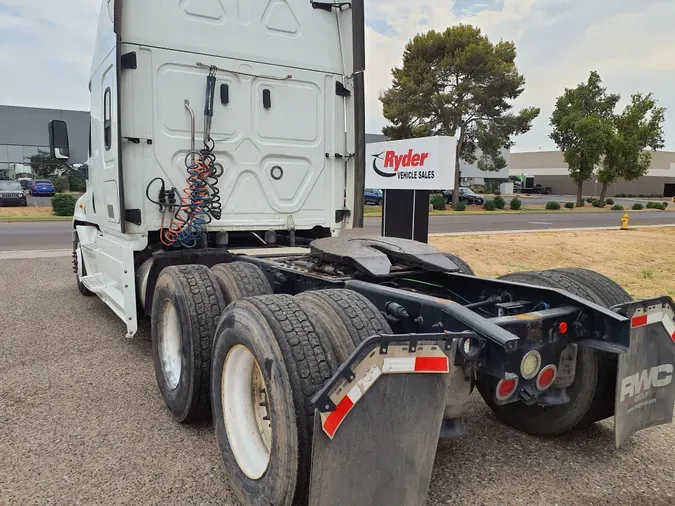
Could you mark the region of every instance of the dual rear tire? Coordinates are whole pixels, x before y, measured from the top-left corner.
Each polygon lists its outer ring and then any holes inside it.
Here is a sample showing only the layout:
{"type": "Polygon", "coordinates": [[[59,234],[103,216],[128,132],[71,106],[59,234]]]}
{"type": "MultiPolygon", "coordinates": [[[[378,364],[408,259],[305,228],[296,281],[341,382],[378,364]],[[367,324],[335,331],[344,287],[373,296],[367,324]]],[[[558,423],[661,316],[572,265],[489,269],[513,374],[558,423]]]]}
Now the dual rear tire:
{"type": "Polygon", "coordinates": [[[271,288],[263,272],[252,264],[238,262],[208,268],[196,265],[166,268],[160,275],[154,295],[152,317],[153,351],[157,381],[167,407],[178,422],[185,423],[212,417],[218,445],[230,485],[242,504],[283,506],[308,503],[315,412],[311,400],[347,356],[367,337],[392,332],[385,319],[365,297],[347,290],[327,290],[304,293],[299,296],[271,295],[271,288]]]}
{"type": "Polygon", "coordinates": [[[224,314],[215,338],[211,384],[214,420],[218,444],[231,487],[242,504],[261,506],[307,504],[309,496],[312,445],[314,426],[314,409],[311,399],[330,378],[341,362],[347,358],[363,340],[373,335],[392,332],[386,321],[366,298],[350,290],[322,290],[303,293],[295,297],[280,295],[247,298],[230,305],[224,314]],[[247,367],[260,371],[267,393],[265,402],[266,416],[255,412],[256,403],[248,400],[257,394],[251,388],[247,367]],[[261,436],[265,422],[270,424],[271,436],[267,445],[261,436]],[[236,366],[245,359],[249,366],[236,366]],[[251,455],[257,455],[257,462],[251,463],[251,455]],[[235,373],[240,367],[244,374],[235,373]]]}

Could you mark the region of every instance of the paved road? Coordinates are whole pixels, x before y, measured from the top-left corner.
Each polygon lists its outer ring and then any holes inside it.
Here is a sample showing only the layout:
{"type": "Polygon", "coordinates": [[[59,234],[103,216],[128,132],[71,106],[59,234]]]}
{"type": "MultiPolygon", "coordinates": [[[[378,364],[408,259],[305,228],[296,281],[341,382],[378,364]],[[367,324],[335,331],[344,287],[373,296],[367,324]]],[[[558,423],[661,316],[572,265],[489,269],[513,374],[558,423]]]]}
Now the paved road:
{"type": "MultiPolygon", "coordinates": [[[[2,506],[91,504],[194,505],[236,505],[224,475],[211,423],[182,426],[171,420],[157,389],[146,325],[136,341],[124,341],[125,326],[98,298],[78,295],[68,258],[0,261],[3,322],[0,346],[0,499],[2,506]]],[[[605,422],[563,437],[546,439],[526,436],[499,423],[478,396],[474,395],[466,418],[470,433],[462,439],[439,442],[428,502],[429,506],[498,504],[643,505],[675,505],[675,425],[644,431],[632,437],[620,451],[615,451],[611,423],[605,422]]]]}
{"type": "MultiPolygon", "coordinates": [[[[520,214],[468,215],[436,216],[430,217],[430,233],[470,232],[475,231],[531,230],[537,229],[620,226],[620,213],[530,213],[520,214]]],[[[0,250],[66,249],[72,247],[71,226],[69,222],[24,222],[22,223],[0,223],[0,250]]],[[[633,225],[652,225],[675,224],[675,212],[669,211],[631,213],[631,223],[633,225]]],[[[367,218],[363,230],[355,231],[357,235],[379,235],[381,218],[367,218]]]]}

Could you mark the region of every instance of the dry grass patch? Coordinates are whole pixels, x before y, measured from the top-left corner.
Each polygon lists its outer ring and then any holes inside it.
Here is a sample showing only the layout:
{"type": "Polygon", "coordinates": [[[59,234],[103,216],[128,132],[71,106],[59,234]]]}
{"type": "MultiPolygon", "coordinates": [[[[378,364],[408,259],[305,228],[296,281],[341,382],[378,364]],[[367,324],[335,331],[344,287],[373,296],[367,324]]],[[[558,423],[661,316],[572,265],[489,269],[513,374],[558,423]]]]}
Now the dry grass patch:
{"type": "Polygon", "coordinates": [[[541,233],[465,236],[432,237],[429,242],[444,251],[458,255],[468,262],[479,276],[494,277],[513,272],[562,267],[582,267],[594,270],[611,278],[621,285],[636,299],[662,295],[675,296],[675,255],[672,248],[675,243],[675,227],[671,227],[634,229],[629,231],[611,230],[599,230],[541,233]]]}
{"type": "Polygon", "coordinates": [[[37,220],[42,219],[51,219],[58,218],[54,215],[51,207],[0,207],[0,219],[33,219],[37,220]]]}

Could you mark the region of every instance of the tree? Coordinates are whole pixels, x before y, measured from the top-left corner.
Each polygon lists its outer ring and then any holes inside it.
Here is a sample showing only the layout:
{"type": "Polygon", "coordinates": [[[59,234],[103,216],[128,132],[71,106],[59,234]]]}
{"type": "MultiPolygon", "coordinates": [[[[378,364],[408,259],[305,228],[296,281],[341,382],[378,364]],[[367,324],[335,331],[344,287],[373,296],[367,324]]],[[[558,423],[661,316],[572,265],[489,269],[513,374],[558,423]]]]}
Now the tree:
{"type": "Polygon", "coordinates": [[[621,178],[629,181],[637,179],[646,175],[651,164],[652,155],[646,148],[654,150],[664,147],[664,138],[663,125],[665,113],[665,108],[659,107],[651,94],[645,95],[638,93],[631,96],[631,103],[627,105],[622,114],[613,117],[613,129],[608,136],[605,154],[602,166],[597,175],[597,179],[603,184],[600,199],[603,206],[608,186],[621,178]]]}
{"type": "Polygon", "coordinates": [[[60,166],[59,162],[46,153],[41,152],[30,157],[30,165],[34,175],[44,178],[52,176],[60,166]]]}
{"type": "Polygon", "coordinates": [[[391,139],[444,135],[457,137],[453,207],[459,203],[460,171],[460,159],[470,163],[478,162],[478,166],[484,171],[497,171],[507,165],[500,150],[512,147],[511,137],[529,131],[533,120],[539,115],[540,109],[532,107],[523,109],[517,114],[511,113],[511,102],[523,93],[525,78],[518,73],[515,63],[516,51],[514,43],[501,41],[495,45],[477,28],[470,25],[459,25],[448,28],[442,33],[431,31],[418,35],[408,42],[403,54],[403,66],[392,70],[393,86],[380,95],[384,116],[390,123],[382,132],[391,139]]]}
{"type": "Polygon", "coordinates": [[[577,206],[583,205],[583,183],[589,180],[595,168],[600,162],[605,151],[611,133],[614,108],[620,99],[619,95],[607,94],[597,71],[592,71],[586,83],[581,83],[574,89],[566,88],[563,95],[558,98],[550,120],[553,131],[550,137],[564,154],[564,159],[568,165],[571,177],[577,185],[577,206]]]}

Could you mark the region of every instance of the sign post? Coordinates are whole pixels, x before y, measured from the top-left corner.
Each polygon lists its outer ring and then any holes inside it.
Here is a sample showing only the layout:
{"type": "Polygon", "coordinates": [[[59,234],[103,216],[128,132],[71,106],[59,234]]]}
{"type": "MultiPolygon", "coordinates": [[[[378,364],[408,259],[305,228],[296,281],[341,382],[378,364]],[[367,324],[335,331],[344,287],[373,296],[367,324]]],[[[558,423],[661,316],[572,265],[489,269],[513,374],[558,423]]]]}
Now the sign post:
{"type": "Polygon", "coordinates": [[[366,163],[366,187],[382,189],[384,193],[382,232],[383,236],[411,239],[421,242],[428,242],[429,207],[429,191],[453,190],[454,186],[454,171],[456,151],[456,140],[452,137],[436,136],[369,144],[367,148],[366,163]]]}

